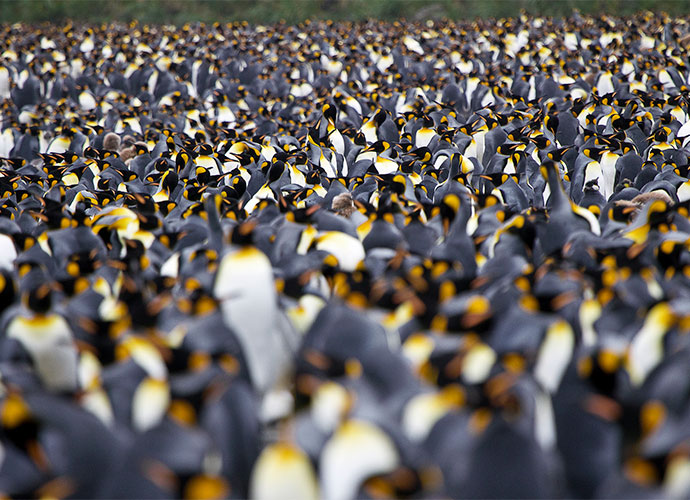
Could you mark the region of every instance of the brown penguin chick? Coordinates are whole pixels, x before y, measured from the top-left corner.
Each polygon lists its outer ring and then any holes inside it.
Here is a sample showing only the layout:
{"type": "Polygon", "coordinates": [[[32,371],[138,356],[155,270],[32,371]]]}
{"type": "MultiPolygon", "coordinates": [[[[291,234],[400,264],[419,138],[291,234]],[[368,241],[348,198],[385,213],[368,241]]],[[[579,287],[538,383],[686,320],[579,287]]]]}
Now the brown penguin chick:
{"type": "Polygon", "coordinates": [[[103,140],[103,149],[110,151],[119,151],[121,141],[119,135],[113,132],[108,132],[105,136],[103,140]]]}
{"type": "Polygon", "coordinates": [[[349,218],[355,210],[354,202],[350,193],[341,193],[333,198],[331,208],[334,211],[339,215],[349,218]]]}
{"type": "Polygon", "coordinates": [[[684,46],[690,46],[690,33],[684,35],[678,39],[678,43],[681,47],[684,46]]]}
{"type": "Polygon", "coordinates": [[[673,201],[671,197],[663,190],[657,190],[649,192],[640,194],[636,196],[631,201],[641,207],[648,202],[656,200],[660,200],[664,201],[668,205],[672,205],[673,201]]]}
{"type": "Polygon", "coordinates": [[[124,162],[136,156],[135,138],[127,134],[122,140],[121,146],[119,150],[120,159],[124,162]]]}
{"type": "Polygon", "coordinates": [[[672,199],[664,190],[657,190],[652,192],[642,193],[636,196],[631,200],[619,200],[615,202],[615,205],[621,207],[631,209],[629,216],[629,220],[633,220],[639,213],[644,205],[649,202],[657,200],[663,201],[669,206],[674,204],[672,199]]]}

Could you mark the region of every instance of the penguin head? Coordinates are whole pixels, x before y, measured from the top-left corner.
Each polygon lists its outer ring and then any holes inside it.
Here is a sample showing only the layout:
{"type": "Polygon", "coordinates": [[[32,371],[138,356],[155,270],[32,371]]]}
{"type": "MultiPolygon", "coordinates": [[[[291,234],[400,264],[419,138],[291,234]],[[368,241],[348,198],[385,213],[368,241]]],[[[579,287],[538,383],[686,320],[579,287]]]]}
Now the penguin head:
{"type": "Polygon", "coordinates": [[[45,271],[40,268],[34,268],[21,277],[19,287],[21,299],[25,307],[37,313],[44,314],[51,310],[53,303],[53,294],[56,287],[55,283],[50,280],[45,271]]]}

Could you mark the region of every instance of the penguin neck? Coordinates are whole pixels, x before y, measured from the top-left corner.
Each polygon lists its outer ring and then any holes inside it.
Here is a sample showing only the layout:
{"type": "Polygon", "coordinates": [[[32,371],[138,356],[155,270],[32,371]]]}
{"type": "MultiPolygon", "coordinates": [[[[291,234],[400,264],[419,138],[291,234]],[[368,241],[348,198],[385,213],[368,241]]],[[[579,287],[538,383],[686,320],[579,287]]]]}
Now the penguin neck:
{"type": "Polygon", "coordinates": [[[547,181],[550,191],[550,196],[548,202],[548,208],[557,211],[565,209],[569,209],[569,199],[563,189],[558,172],[557,167],[555,167],[548,170],[547,181]]]}
{"type": "Polygon", "coordinates": [[[449,181],[454,179],[459,175],[460,171],[460,162],[455,159],[452,159],[451,162],[448,177],[449,181]]]}

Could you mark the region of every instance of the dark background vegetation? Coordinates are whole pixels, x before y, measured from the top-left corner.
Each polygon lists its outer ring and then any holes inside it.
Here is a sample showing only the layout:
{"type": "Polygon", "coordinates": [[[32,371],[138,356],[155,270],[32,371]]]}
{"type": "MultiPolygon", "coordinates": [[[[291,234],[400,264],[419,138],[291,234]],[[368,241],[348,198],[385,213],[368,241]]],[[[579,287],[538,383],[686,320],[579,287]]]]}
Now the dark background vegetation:
{"type": "Polygon", "coordinates": [[[627,15],[643,10],[664,11],[671,15],[684,15],[690,13],[690,0],[289,0],[0,0],[0,22],[24,22],[31,23],[47,21],[60,22],[70,19],[80,22],[129,21],[136,19],[143,23],[168,23],[181,24],[188,21],[221,22],[245,20],[255,24],[283,21],[294,23],[307,19],[360,20],[370,18],[390,20],[400,18],[416,20],[449,18],[464,19],[517,16],[523,9],[526,13],[558,17],[568,15],[576,8],[583,13],[627,15]]]}

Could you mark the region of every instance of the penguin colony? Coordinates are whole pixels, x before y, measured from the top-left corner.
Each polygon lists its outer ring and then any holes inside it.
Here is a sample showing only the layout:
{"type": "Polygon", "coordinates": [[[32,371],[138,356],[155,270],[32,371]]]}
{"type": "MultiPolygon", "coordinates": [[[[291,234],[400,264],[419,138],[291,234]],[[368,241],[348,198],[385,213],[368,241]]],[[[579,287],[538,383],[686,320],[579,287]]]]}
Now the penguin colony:
{"type": "Polygon", "coordinates": [[[0,492],[7,497],[265,498],[520,497],[686,498],[690,493],[690,118],[689,21],[648,13],[630,17],[517,18],[467,23],[306,22],[296,26],[202,25],[3,26],[0,38],[0,312],[0,492]]]}

